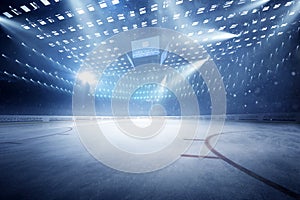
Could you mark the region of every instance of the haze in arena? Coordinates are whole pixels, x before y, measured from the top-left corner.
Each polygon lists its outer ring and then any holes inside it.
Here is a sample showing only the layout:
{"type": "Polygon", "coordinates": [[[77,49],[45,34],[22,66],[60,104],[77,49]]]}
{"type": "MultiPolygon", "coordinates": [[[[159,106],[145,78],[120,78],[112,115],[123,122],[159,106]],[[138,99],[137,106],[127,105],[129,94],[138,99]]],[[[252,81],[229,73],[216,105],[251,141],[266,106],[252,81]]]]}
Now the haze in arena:
{"type": "Polygon", "coordinates": [[[300,193],[300,86],[300,2],[296,0],[239,0],[235,1],[199,0],[149,0],[145,1],[123,0],[30,0],[11,1],[5,0],[0,3],[0,162],[0,199],[192,199],[300,199],[300,193]]]}

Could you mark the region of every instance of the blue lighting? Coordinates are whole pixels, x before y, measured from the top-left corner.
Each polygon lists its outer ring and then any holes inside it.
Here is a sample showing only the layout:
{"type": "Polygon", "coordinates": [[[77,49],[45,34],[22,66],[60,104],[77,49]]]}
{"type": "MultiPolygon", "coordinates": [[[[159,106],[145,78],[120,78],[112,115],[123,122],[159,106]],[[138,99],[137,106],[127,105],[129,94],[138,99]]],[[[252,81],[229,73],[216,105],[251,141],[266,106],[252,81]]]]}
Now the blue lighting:
{"type": "MultiPolygon", "coordinates": [[[[0,28],[1,32],[0,70],[2,114],[32,114],[36,113],[71,114],[73,87],[78,77],[82,79],[82,87],[95,85],[95,94],[89,90],[88,95],[94,95],[99,115],[109,115],[110,100],[117,97],[121,102],[126,94],[114,97],[113,93],[117,83],[125,74],[147,63],[157,63],[162,69],[170,67],[183,75],[194,90],[199,102],[199,107],[203,114],[211,114],[210,92],[203,78],[183,57],[188,56],[194,61],[205,60],[198,51],[201,47],[210,55],[210,59],[215,63],[222,77],[226,89],[228,113],[293,113],[300,112],[300,81],[300,43],[299,34],[300,28],[299,1],[294,0],[284,1],[260,0],[216,1],[184,1],[180,0],[172,1],[122,1],[117,0],[95,1],[55,1],[41,0],[36,2],[18,1],[1,2],[0,28]],[[111,38],[123,32],[146,27],[157,27],[174,30],[187,35],[200,46],[186,49],[185,44],[176,43],[159,50],[160,38],[155,36],[151,38],[141,38],[131,41],[132,51],[122,55],[117,55],[118,49],[104,49],[94,56],[95,60],[88,60],[99,46],[114,42],[111,38]],[[90,65],[90,72],[80,72],[80,68],[87,60],[90,65]],[[104,67],[106,67],[101,77],[95,80],[91,77],[104,67]],[[169,49],[179,48],[183,55],[178,55],[169,51],[169,49]],[[31,104],[42,104],[35,110],[31,110],[31,104]],[[108,52],[110,57],[104,57],[108,52]]],[[[162,104],[166,109],[167,115],[179,115],[180,111],[176,97],[168,89],[153,85],[145,85],[132,94],[130,108],[138,115],[146,115],[153,104],[162,104]]],[[[184,98],[191,96],[185,89],[178,87],[184,98]]],[[[142,77],[151,80],[153,75],[145,71],[142,77]]],[[[211,74],[208,69],[205,74],[211,74]]]]}

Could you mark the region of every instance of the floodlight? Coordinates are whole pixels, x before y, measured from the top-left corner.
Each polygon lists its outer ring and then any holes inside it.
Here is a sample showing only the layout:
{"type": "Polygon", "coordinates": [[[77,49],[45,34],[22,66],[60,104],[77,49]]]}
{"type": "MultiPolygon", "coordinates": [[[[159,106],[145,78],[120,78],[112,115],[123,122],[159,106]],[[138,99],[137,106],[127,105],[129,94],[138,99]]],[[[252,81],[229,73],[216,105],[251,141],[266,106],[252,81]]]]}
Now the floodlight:
{"type": "Polygon", "coordinates": [[[90,86],[94,86],[98,83],[97,82],[95,75],[91,72],[87,71],[82,71],[84,72],[79,72],[77,76],[80,81],[84,84],[86,84],[86,83],[90,85],[90,86]]]}

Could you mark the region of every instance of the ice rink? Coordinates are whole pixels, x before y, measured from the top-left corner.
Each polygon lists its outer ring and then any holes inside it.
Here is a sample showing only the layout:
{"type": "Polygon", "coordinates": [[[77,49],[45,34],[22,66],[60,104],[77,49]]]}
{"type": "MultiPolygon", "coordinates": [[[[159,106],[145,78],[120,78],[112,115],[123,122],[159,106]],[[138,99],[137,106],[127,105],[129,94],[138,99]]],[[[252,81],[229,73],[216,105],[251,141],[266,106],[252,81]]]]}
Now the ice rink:
{"type": "MultiPolygon", "coordinates": [[[[136,174],[122,172],[109,168],[92,157],[81,143],[77,132],[72,121],[58,122],[3,122],[0,126],[0,199],[165,199],[262,199],[300,199],[300,125],[295,123],[259,123],[226,121],[221,135],[216,146],[211,149],[210,140],[215,136],[205,139],[201,138],[201,134],[196,137],[191,148],[187,151],[175,162],[169,166],[155,172],[136,174]],[[204,143],[208,148],[212,151],[205,157],[197,156],[198,145],[204,143]]],[[[99,123],[105,129],[114,130],[112,122],[108,120],[99,123]]],[[[172,133],[176,127],[176,123],[172,123],[167,128],[167,132],[172,133]]]]}

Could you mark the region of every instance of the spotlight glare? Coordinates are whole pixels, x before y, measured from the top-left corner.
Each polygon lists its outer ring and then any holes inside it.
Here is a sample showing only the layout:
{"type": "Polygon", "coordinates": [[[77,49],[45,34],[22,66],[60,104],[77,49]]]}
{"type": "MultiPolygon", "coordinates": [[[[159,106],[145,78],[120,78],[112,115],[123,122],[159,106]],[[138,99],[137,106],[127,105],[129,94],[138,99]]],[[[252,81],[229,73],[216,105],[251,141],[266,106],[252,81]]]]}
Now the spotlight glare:
{"type": "Polygon", "coordinates": [[[13,20],[5,18],[5,17],[0,16],[0,21],[2,26],[6,29],[12,32],[16,31],[13,29],[17,29],[21,30],[20,29],[22,25],[21,25],[17,22],[13,20]]]}
{"type": "Polygon", "coordinates": [[[259,10],[255,9],[269,2],[271,0],[251,0],[251,3],[244,6],[244,8],[243,6],[241,10],[248,10],[248,11],[253,9],[253,13],[254,11],[256,12],[259,10]]]}
{"type": "Polygon", "coordinates": [[[84,84],[86,84],[86,83],[90,85],[90,86],[94,85],[93,86],[97,84],[97,82],[96,78],[93,73],[88,71],[84,71],[84,72],[77,73],[79,74],[77,76],[80,81],[84,84]]]}
{"type": "Polygon", "coordinates": [[[199,60],[195,62],[190,64],[181,74],[181,76],[183,76],[184,78],[188,78],[187,77],[195,72],[202,67],[204,63],[205,63],[209,60],[208,56],[207,58],[199,60]]]}
{"type": "Polygon", "coordinates": [[[203,42],[207,42],[220,41],[226,40],[238,37],[242,34],[234,34],[227,32],[223,31],[219,31],[211,29],[207,31],[207,34],[203,34],[203,32],[198,32],[198,35],[194,37],[203,41],[203,42]]]}
{"type": "Polygon", "coordinates": [[[226,32],[218,32],[220,33],[216,32],[218,33],[212,35],[215,35],[211,38],[214,40],[219,40],[217,41],[225,40],[233,38],[240,36],[238,35],[226,32]]]}

